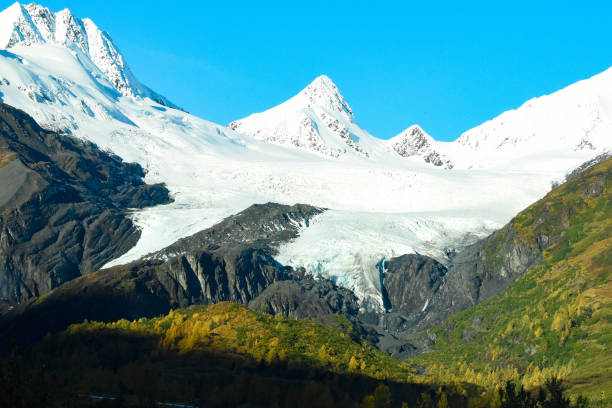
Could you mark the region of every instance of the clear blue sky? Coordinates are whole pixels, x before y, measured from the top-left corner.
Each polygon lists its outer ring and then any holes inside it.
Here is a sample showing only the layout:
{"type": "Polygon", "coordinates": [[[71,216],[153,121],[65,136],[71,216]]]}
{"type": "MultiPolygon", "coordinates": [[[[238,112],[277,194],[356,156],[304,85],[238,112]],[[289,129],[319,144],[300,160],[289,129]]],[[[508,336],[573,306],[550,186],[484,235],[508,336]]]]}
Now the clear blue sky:
{"type": "MultiPolygon", "coordinates": [[[[375,136],[388,138],[417,122],[437,140],[453,140],[462,132],[522,103],[530,98],[551,92],[612,67],[612,2],[567,1],[395,2],[375,5],[357,1],[337,2],[326,1],[241,2],[221,1],[209,2],[189,1],[167,2],[119,0],[92,1],[70,0],[51,0],[41,2],[54,11],[68,7],[79,17],[90,17],[104,30],[109,32],[139,79],[194,114],[222,124],[271,107],[291,97],[318,75],[325,73],[336,83],[356,114],[357,122],[375,136]]],[[[13,2],[1,0],[6,7],[13,2]]]]}

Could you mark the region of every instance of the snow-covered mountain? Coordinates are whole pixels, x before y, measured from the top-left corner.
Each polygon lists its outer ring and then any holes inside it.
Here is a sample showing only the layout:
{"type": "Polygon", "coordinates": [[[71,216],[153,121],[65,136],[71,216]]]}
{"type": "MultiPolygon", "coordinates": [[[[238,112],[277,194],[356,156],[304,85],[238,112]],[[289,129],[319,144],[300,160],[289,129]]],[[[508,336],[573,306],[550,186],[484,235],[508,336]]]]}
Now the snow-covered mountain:
{"type": "Polygon", "coordinates": [[[555,168],[559,171],[580,159],[591,157],[612,149],[612,67],[602,73],[578,82],[552,94],[531,99],[518,108],[503,113],[497,117],[465,132],[454,142],[437,142],[417,126],[413,126],[388,141],[397,153],[405,157],[420,157],[433,164],[465,169],[486,169],[508,171],[518,171],[555,168]]]}
{"type": "Polygon", "coordinates": [[[538,166],[538,160],[544,166],[550,165],[549,160],[556,161],[569,156],[592,156],[612,148],[612,68],[588,79],[580,81],[552,94],[531,99],[515,110],[510,110],[489,121],[462,134],[454,143],[455,147],[454,158],[464,167],[498,168],[506,166],[514,166],[518,163],[522,162],[529,166],[538,166]]]}
{"type": "Polygon", "coordinates": [[[608,129],[611,74],[605,73],[592,84],[575,84],[581,91],[536,99],[539,108],[526,116],[522,108],[510,115],[525,133],[535,132],[528,145],[520,137],[514,145],[495,143],[499,124],[453,143],[437,142],[415,127],[390,142],[375,138],[356,124],[352,110],[328,77],[320,77],[296,96],[274,108],[233,123],[230,128],[203,120],[180,110],[137,81],[109,35],[96,28],[91,20],[75,18],[67,9],[56,14],[41,6],[15,4],[0,14],[0,74],[0,100],[27,112],[42,126],[84,138],[148,169],[147,182],[165,182],[175,198],[174,204],[137,211],[131,216],[142,229],[142,237],[134,249],[113,263],[123,263],[168,246],[176,240],[199,231],[252,204],[271,201],[286,204],[303,203],[331,209],[315,219],[296,241],[281,247],[278,260],[286,264],[305,267],[310,273],[328,276],[355,290],[360,298],[380,303],[380,262],[383,258],[416,251],[443,259],[447,247],[461,247],[508,221],[514,214],[549,191],[550,183],[610,144],[608,129]],[[582,132],[573,140],[570,130],[562,143],[554,144],[553,123],[575,123],[582,132]],[[586,113],[572,119],[571,106],[591,101],[586,113]],[[588,140],[596,149],[576,148],[589,129],[588,140]],[[433,153],[445,164],[437,167],[433,153]],[[542,127],[537,119],[537,112],[542,112],[542,127]],[[545,108],[549,103],[558,108],[545,108]]]}
{"type": "Polygon", "coordinates": [[[436,151],[436,141],[418,125],[413,125],[408,128],[396,136],[388,140],[387,142],[397,154],[403,157],[421,157],[425,162],[430,163],[436,166],[442,166],[447,169],[452,169],[454,166],[451,160],[443,154],[436,151]]]}
{"type": "Polygon", "coordinates": [[[88,60],[83,63],[92,62],[99,71],[121,95],[135,95],[148,97],[163,105],[173,106],[170,102],[141,84],[135,78],[120,52],[114,44],[109,35],[98,28],[92,20],[87,18],[82,20],[76,17],[67,9],[54,13],[47,8],[34,4],[22,5],[17,2],[0,13],[0,48],[10,49],[21,45],[54,44],[65,46],[74,52],[77,58],[85,59],[80,53],[84,54],[88,60]]]}
{"type": "Polygon", "coordinates": [[[354,113],[331,80],[323,74],[302,91],[282,104],[265,111],[231,123],[230,128],[263,141],[321,153],[333,157],[341,157],[349,152],[378,160],[386,160],[393,152],[402,157],[420,161],[446,169],[485,169],[507,171],[519,171],[544,168],[561,172],[583,160],[612,148],[612,68],[602,73],[569,86],[553,94],[531,99],[517,109],[508,111],[489,121],[464,133],[454,142],[438,142],[417,125],[412,125],[396,136],[383,143],[356,124],[354,113]]]}
{"type": "Polygon", "coordinates": [[[326,156],[337,157],[346,154],[355,154],[368,157],[375,151],[382,150],[380,140],[375,138],[356,124],[352,109],[344,99],[336,85],[326,75],[321,75],[295,96],[283,103],[261,113],[257,113],[231,123],[227,126],[239,132],[267,142],[319,153],[326,156]]]}

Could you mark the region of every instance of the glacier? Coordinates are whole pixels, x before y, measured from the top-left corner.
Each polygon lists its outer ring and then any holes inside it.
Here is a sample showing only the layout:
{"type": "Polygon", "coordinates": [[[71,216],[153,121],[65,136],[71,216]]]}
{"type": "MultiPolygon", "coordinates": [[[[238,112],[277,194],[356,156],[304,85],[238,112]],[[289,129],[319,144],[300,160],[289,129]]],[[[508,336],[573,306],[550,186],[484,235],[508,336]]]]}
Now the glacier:
{"type": "Polygon", "coordinates": [[[380,306],[380,260],[409,252],[419,252],[444,260],[446,251],[463,247],[507,222],[517,212],[547,193],[552,182],[583,162],[612,147],[612,69],[555,93],[532,100],[464,134],[454,142],[438,142],[416,126],[387,141],[375,137],[359,126],[357,117],[329,77],[320,76],[295,96],[273,108],[221,126],[189,114],[137,81],[117,47],[91,20],[74,17],[67,9],[56,14],[41,6],[15,4],[0,14],[0,100],[29,113],[41,126],[86,139],[128,161],[138,162],[147,170],[146,181],[166,183],[176,201],[169,205],[132,212],[131,216],[142,231],[141,239],[130,251],[106,266],[130,262],[212,225],[254,203],[276,202],[285,204],[304,203],[329,209],[302,231],[300,237],[280,249],[277,259],[283,264],[305,267],[310,274],[329,277],[354,290],[368,305],[380,306]]]}

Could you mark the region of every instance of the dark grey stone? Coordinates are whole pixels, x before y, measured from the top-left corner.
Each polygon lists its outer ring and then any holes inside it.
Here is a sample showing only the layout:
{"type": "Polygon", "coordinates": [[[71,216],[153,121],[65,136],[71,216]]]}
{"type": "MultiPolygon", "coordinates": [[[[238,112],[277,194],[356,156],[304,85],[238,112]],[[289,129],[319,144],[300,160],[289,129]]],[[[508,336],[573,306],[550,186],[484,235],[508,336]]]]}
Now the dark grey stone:
{"type": "Polygon", "coordinates": [[[45,294],[63,283],[96,270],[109,261],[128,251],[138,240],[140,232],[126,215],[127,208],[139,208],[170,202],[169,191],[162,185],[148,185],[143,182],[144,170],[136,164],[124,163],[120,158],[101,151],[93,144],[41,129],[30,116],[21,111],[0,103],[0,215],[0,297],[6,302],[14,303],[45,294]]]}

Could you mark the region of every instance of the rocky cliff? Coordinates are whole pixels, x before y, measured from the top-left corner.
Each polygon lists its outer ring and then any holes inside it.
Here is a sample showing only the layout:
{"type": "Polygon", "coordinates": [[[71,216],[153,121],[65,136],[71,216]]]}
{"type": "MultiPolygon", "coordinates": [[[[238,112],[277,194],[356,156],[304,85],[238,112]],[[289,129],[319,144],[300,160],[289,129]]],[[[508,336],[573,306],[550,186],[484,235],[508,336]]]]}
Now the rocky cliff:
{"type": "Polygon", "coordinates": [[[348,290],[339,288],[330,281],[314,281],[305,277],[303,272],[279,264],[272,256],[278,245],[297,236],[300,223],[305,226],[311,218],[324,210],[305,205],[291,206],[270,203],[261,205],[254,205],[206,230],[179,241],[168,248],[139,261],[98,271],[66,283],[45,296],[20,306],[5,314],[0,322],[0,331],[20,341],[38,337],[49,331],[61,330],[70,324],[86,319],[104,321],[111,321],[123,318],[153,317],[175,308],[196,304],[211,304],[228,301],[249,305],[257,309],[288,316],[327,322],[331,314],[338,313],[355,316],[358,308],[356,297],[348,290]]]}
{"type": "Polygon", "coordinates": [[[44,294],[63,283],[96,270],[112,259],[124,253],[137,242],[140,232],[126,215],[128,208],[139,208],[170,202],[169,191],[162,185],[148,185],[143,181],[144,171],[140,166],[123,162],[117,157],[101,151],[94,145],[63,135],[43,130],[26,114],[5,104],[0,105],[0,297],[9,302],[16,302],[44,294]]]}
{"type": "Polygon", "coordinates": [[[424,332],[445,319],[505,292],[510,285],[528,271],[542,264],[552,251],[559,253],[558,259],[570,252],[572,240],[566,237],[575,235],[576,226],[581,226],[585,215],[601,214],[609,210],[609,203],[604,200],[610,176],[610,160],[604,157],[579,167],[565,183],[555,188],[546,196],[517,215],[505,226],[488,237],[468,247],[452,257],[447,269],[433,259],[418,255],[407,255],[387,260],[383,283],[388,312],[381,315],[376,326],[383,336],[380,347],[401,357],[408,357],[428,350],[428,343],[436,343],[435,337],[423,342],[427,335],[421,336],[418,347],[413,345],[413,334],[424,332]],[[601,203],[595,208],[595,202],[601,203]]]}

